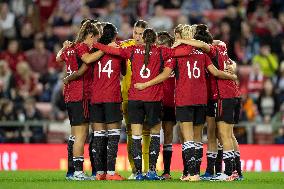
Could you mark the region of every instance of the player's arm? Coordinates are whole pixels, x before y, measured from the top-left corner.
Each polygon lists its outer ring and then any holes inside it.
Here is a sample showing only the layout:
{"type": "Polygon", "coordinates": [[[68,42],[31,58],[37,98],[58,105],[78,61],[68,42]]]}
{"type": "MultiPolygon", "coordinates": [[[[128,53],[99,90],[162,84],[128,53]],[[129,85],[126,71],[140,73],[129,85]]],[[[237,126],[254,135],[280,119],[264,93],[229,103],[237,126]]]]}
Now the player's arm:
{"type": "Polygon", "coordinates": [[[97,51],[93,53],[89,54],[90,53],[86,53],[82,55],[81,60],[87,64],[89,64],[96,61],[103,56],[104,52],[99,50],[100,51],[97,51]]]}
{"type": "Polygon", "coordinates": [[[229,59],[226,65],[226,69],[225,67],[224,71],[231,74],[235,74],[237,69],[237,67],[236,62],[230,59],[229,59]]]}
{"type": "Polygon", "coordinates": [[[221,79],[237,80],[237,75],[235,74],[230,74],[223,71],[218,70],[213,64],[210,64],[207,68],[210,73],[216,77],[220,78],[221,79]]]}
{"type": "Polygon", "coordinates": [[[181,44],[184,44],[193,46],[201,49],[205,52],[207,53],[210,52],[210,48],[209,44],[206,43],[202,41],[193,39],[186,39],[188,40],[182,39],[178,39],[176,43],[175,43],[173,47],[175,47],[181,44]]]}
{"type": "Polygon", "coordinates": [[[118,48],[111,46],[109,46],[113,44],[107,45],[105,45],[100,43],[96,43],[92,46],[95,48],[99,49],[104,52],[109,54],[116,55],[120,56],[121,54],[120,48],[118,48]]]}
{"type": "Polygon", "coordinates": [[[162,73],[157,76],[151,80],[147,82],[143,83],[138,83],[134,84],[134,87],[140,90],[142,90],[146,88],[160,83],[164,81],[170,77],[172,70],[171,68],[167,67],[165,67],[162,73]]]}
{"type": "Polygon", "coordinates": [[[71,74],[67,76],[63,79],[64,84],[68,84],[70,81],[75,80],[80,77],[85,73],[88,68],[89,67],[85,64],[82,64],[78,71],[75,71],[71,74]]]}
{"type": "Polygon", "coordinates": [[[56,62],[63,63],[63,59],[61,57],[62,53],[66,48],[71,46],[73,43],[67,40],[65,42],[64,40],[63,46],[59,51],[56,56],[56,62]]]}

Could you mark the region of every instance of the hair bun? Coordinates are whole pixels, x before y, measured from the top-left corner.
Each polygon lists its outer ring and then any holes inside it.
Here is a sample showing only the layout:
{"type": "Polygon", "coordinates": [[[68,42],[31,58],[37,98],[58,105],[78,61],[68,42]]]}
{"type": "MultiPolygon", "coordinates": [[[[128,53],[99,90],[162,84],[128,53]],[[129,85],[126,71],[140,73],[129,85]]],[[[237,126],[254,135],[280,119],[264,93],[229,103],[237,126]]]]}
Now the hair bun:
{"type": "Polygon", "coordinates": [[[201,30],[205,31],[208,30],[208,26],[204,24],[198,24],[197,27],[198,28],[201,30]]]}

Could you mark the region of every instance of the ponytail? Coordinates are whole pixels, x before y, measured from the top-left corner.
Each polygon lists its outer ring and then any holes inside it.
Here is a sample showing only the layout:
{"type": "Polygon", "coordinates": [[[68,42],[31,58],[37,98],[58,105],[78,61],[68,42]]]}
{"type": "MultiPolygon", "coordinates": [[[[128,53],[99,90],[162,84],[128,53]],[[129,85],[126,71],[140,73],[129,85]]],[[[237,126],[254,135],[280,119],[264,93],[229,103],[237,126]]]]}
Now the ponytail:
{"type": "Polygon", "coordinates": [[[87,35],[90,34],[94,35],[95,36],[100,34],[100,33],[97,27],[93,24],[92,23],[90,20],[88,20],[84,22],[80,29],[74,42],[77,43],[79,43],[85,40],[87,35]]]}
{"type": "Polygon", "coordinates": [[[143,32],[143,39],[146,45],[145,47],[144,62],[145,67],[144,72],[146,71],[146,68],[149,62],[150,53],[151,47],[151,45],[155,43],[157,37],[156,32],[152,29],[149,28],[147,29],[143,32]]]}

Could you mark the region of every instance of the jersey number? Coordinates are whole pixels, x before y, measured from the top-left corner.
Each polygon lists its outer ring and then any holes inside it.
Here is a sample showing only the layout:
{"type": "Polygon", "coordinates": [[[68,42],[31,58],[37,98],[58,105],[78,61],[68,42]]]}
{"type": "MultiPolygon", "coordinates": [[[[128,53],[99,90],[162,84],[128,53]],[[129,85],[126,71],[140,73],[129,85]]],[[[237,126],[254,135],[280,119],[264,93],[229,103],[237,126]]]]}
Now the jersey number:
{"type": "Polygon", "coordinates": [[[112,60],[109,60],[103,68],[102,67],[101,62],[100,64],[100,60],[98,63],[99,67],[99,79],[101,77],[101,73],[104,72],[108,74],[108,78],[110,78],[111,74],[113,71],[111,67],[112,60]]]}
{"type": "Polygon", "coordinates": [[[195,78],[199,78],[200,76],[200,70],[197,66],[196,68],[197,61],[194,62],[194,65],[192,71],[191,70],[190,63],[191,62],[187,61],[188,72],[188,76],[191,80],[193,74],[194,79],[195,78]]]}
{"type": "Polygon", "coordinates": [[[150,70],[151,69],[146,68],[145,65],[143,65],[140,71],[140,74],[141,78],[149,78],[151,73],[150,70]]]}

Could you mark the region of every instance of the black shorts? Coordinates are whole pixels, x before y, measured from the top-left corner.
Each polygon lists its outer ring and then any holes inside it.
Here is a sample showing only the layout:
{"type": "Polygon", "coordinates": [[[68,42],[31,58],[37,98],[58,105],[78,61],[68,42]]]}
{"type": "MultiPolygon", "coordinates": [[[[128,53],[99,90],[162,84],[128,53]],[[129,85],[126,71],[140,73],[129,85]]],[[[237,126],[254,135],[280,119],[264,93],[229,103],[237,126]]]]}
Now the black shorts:
{"type": "Polygon", "coordinates": [[[98,104],[91,104],[90,113],[90,122],[94,123],[105,123],[107,124],[121,121],[123,119],[121,107],[121,103],[100,103],[98,104]]]}
{"type": "Polygon", "coordinates": [[[160,123],[161,119],[161,102],[159,101],[146,102],[144,101],[135,101],[130,100],[129,99],[128,104],[129,124],[143,124],[145,120],[145,116],[146,118],[146,123],[151,127],[160,123]]]}
{"type": "Polygon", "coordinates": [[[217,100],[209,100],[207,105],[206,112],[206,116],[212,117],[216,117],[217,107],[217,100]]]}
{"type": "Polygon", "coordinates": [[[67,110],[71,126],[78,126],[84,123],[89,123],[89,109],[90,105],[87,101],[84,109],[84,103],[81,101],[77,101],[79,102],[70,102],[66,103],[67,110]]]}
{"type": "Polygon", "coordinates": [[[216,121],[223,121],[229,124],[236,124],[240,121],[239,120],[241,105],[241,99],[239,98],[229,98],[227,99],[222,99],[220,103],[218,103],[218,111],[220,112],[218,116],[216,117],[216,121]]]}
{"type": "Polygon", "coordinates": [[[176,122],[175,107],[166,106],[162,106],[162,121],[165,121],[176,122]]]}
{"type": "Polygon", "coordinates": [[[206,105],[196,105],[192,106],[180,106],[176,107],[176,117],[177,121],[184,122],[193,122],[193,125],[200,125],[205,123],[206,115],[206,105]]]}

